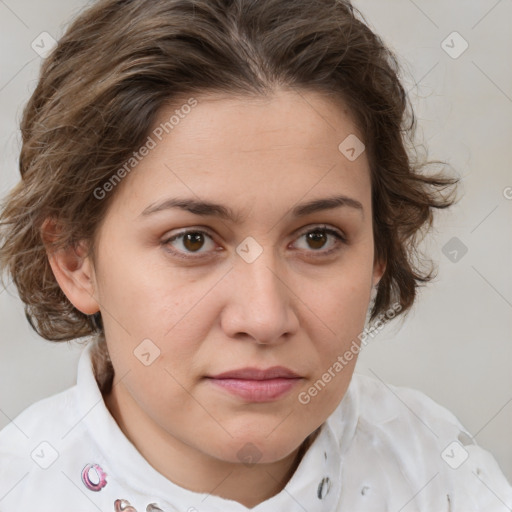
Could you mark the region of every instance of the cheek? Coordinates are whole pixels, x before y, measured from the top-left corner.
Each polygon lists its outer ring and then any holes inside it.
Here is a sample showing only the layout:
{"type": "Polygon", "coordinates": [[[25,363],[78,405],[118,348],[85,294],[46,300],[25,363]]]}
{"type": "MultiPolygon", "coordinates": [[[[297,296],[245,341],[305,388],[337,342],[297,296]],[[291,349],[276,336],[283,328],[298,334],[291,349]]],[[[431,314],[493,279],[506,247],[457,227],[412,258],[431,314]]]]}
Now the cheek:
{"type": "Polygon", "coordinates": [[[180,269],[173,267],[156,251],[150,255],[139,249],[139,252],[130,247],[120,250],[120,256],[114,257],[109,246],[102,256],[102,265],[99,271],[99,300],[106,313],[106,322],[111,324],[111,328],[116,331],[122,331],[124,338],[128,333],[132,338],[141,340],[147,337],[154,337],[160,340],[166,338],[186,317],[188,313],[198,306],[208,289],[208,282],[197,282],[189,269],[180,269]]]}
{"type": "Polygon", "coordinates": [[[318,280],[317,285],[309,286],[305,300],[312,308],[336,333],[341,334],[355,326],[360,328],[364,322],[371,294],[372,280],[372,259],[363,255],[354,254],[347,258],[339,265],[329,269],[329,275],[324,278],[318,280]]]}
{"type": "MultiPolygon", "coordinates": [[[[312,330],[309,334],[314,343],[321,364],[319,368],[320,373],[332,366],[338,356],[342,355],[355,343],[359,344],[359,337],[364,329],[371,294],[372,258],[364,257],[354,258],[353,264],[341,265],[331,278],[327,281],[322,281],[322,286],[315,287],[308,292],[306,302],[317,317],[311,325],[312,330]]],[[[355,356],[347,365],[347,369],[355,364],[357,357],[355,356]]]]}
{"type": "Polygon", "coordinates": [[[169,365],[162,354],[149,366],[145,366],[138,361],[130,360],[130,372],[123,381],[123,384],[133,398],[137,401],[139,406],[152,416],[161,414],[163,419],[168,415],[167,411],[182,408],[190,403],[190,397],[183,388],[189,388],[189,383],[183,379],[183,375],[177,375],[173,368],[169,368],[169,365]],[[165,407],[161,406],[165,403],[165,407]]]}
{"type": "Polygon", "coordinates": [[[112,261],[111,271],[102,275],[101,304],[104,314],[104,324],[109,353],[117,373],[120,377],[126,374],[124,384],[142,408],[158,407],[160,400],[165,400],[169,407],[181,408],[187,405],[187,396],[182,386],[188,389],[191,385],[192,368],[201,341],[205,338],[210,327],[207,319],[208,313],[200,299],[205,294],[201,286],[184,283],[184,279],[163,279],[164,274],[147,267],[137,268],[136,261],[112,261]]]}

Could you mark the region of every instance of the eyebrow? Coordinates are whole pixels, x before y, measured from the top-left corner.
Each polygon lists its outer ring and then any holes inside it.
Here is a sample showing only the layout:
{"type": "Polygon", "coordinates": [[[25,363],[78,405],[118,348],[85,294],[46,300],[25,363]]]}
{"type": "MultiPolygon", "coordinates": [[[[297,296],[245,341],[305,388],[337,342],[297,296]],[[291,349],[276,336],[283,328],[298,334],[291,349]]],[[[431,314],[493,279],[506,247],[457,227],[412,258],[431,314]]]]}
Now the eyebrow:
{"type": "MultiPolygon", "coordinates": [[[[236,214],[231,208],[214,202],[198,200],[191,198],[170,198],[161,202],[152,204],[143,210],[139,217],[146,217],[154,213],[169,209],[177,208],[201,216],[211,216],[216,217],[236,223],[241,222],[241,216],[236,214]]],[[[292,211],[292,217],[298,217],[305,216],[317,212],[342,207],[347,207],[355,209],[363,213],[363,206],[361,202],[352,198],[342,195],[338,195],[325,198],[316,199],[296,206],[292,211]]]]}

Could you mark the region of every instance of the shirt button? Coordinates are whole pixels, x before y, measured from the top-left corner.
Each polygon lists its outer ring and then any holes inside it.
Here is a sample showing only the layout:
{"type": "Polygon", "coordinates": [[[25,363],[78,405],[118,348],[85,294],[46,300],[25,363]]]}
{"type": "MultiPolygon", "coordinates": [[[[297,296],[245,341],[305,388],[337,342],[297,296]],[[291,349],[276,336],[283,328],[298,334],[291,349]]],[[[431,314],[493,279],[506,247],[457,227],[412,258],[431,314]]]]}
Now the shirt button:
{"type": "Polygon", "coordinates": [[[116,499],[114,503],[114,508],[115,512],[137,512],[135,508],[131,506],[130,502],[126,500],[122,499],[116,499]]]}
{"type": "Polygon", "coordinates": [[[87,464],[83,469],[81,473],[81,477],[84,484],[89,490],[97,492],[99,491],[107,485],[107,479],[106,481],[107,474],[103,470],[98,464],[87,464]]]}
{"type": "Polygon", "coordinates": [[[317,493],[317,497],[320,499],[324,499],[330,490],[331,486],[331,482],[329,477],[324,477],[320,482],[318,486],[317,493]]]}

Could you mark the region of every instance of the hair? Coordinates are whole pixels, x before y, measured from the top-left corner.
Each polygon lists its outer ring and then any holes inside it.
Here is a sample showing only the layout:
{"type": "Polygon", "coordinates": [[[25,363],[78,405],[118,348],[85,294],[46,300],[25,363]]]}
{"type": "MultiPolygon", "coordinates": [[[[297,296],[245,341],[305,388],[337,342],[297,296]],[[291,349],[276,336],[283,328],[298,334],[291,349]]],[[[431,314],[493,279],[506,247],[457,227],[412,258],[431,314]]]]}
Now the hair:
{"type": "MultiPolygon", "coordinates": [[[[92,319],[75,308],[61,290],[50,268],[41,228],[45,219],[56,219],[61,229],[50,247],[68,247],[86,239],[94,255],[94,236],[116,193],[115,189],[100,200],[93,191],[106,184],[144,142],[161,108],[193,94],[214,93],[265,96],[280,88],[323,93],[347,106],[362,135],[371,175],[375,257],[387,263],[372,306],[370,320],[380,315],[397,302],[402,314],[412,306],[419,286],[433,278],[433,264],[429,270],[421,269],[418,245],[432,223],[434,209],[446,208],[454,202],[452,187],[458,180],[439,171],[430,174],[424,171],[432,162],[419,159],[414,141],[416,119],[407,94],[399,78],[401,70],[397,57],[367,25],[361,13],[345,0],[101,0],[87,7],[70,25],[50,55],[43,61],[37,85],[24,109],[21,121],[22,144],[19,161],[21,180],[7,196],[0,215],[0,269],[12,276],[31,326],[46,340],[61,341],[102,333],[101,318],[92,319]]],[[[108,360],[104,343],[103,355],[97,359],[103,368],[108,360]]]]}

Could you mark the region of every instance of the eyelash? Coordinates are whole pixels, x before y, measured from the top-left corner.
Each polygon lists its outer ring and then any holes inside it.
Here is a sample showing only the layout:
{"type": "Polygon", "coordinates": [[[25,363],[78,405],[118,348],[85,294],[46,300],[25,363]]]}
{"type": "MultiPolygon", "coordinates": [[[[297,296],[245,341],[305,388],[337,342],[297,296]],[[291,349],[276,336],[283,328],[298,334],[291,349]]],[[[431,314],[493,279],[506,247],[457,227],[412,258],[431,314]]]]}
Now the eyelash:
{"type": "MultiPolygon", "coordinates": [[[[212,235],[208,232],[201,229],[190,229],[185,231],[184,231],[162,241],[162,244],[168,251],[177,256],[184,259],[192,260],[201,258],[203,256],[186,256],[183,252],[172,249],[169,249],[169,244],[174,241],[181,238],[190,233],[206,235],[213,240],[212,235]]],[[[298,239],[310,233],[317,232],[334,236],[341,244],[347,244],[347,239],[342,233],[326,226],[317,226],[299,234],[298,239]]],[[[329,255],[332,253],[341,249],[340,245],[338,242],[334,247],[326,251],[318,250],[313,250],[311,251],[319,257],[324,257],[329,255]]]]}

